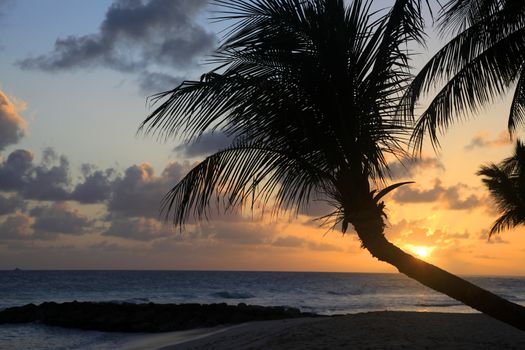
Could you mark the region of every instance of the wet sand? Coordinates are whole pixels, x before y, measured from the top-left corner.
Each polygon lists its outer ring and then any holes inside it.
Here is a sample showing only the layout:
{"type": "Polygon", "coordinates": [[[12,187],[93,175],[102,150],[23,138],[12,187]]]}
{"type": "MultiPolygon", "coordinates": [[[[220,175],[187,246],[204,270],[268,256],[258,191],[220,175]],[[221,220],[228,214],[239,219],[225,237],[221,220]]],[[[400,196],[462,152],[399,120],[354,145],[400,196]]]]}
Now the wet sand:
{"type": "Polygon", "coordinates": [[[278,350],[293,349],[311,350],[316,349],[484,349],[525,349],[525,333],[482,314],[462,314],[415,312],[390,312],[384,311],[323,318],[307,318],[284,320],[251,322],[222,329],[214,329],[213,334],[200,333],[198,339],[175,339],[168,346],[150,347],[165,350],[196,350],[213,349],[217,350],[272,349],[278,350]]]}

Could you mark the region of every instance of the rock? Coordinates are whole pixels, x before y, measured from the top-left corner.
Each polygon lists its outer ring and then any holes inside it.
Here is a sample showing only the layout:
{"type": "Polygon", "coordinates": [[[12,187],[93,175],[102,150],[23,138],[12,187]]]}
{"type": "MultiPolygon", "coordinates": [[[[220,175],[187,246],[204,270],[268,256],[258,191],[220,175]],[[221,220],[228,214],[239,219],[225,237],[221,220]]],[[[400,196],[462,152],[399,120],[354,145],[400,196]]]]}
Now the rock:
{"type": "Polygon", "coordinates": [[[38,322],[54,326],[104,331],[127,332],[158,332],[217,326],[221,324],[232,324],[260,320],[269,320],[310,316],[317,316],[310,313],[302,313],[298,308],[280,307],[266,307],[241,303],[236,306],[223,303],[215,304],[158,304],[150,303],[144,304],[79,302],[75,301],[63,303],[46,302],[39,305],[29,304],[24,306],[8,308],[0,312],[0,324],[38,322]]]}

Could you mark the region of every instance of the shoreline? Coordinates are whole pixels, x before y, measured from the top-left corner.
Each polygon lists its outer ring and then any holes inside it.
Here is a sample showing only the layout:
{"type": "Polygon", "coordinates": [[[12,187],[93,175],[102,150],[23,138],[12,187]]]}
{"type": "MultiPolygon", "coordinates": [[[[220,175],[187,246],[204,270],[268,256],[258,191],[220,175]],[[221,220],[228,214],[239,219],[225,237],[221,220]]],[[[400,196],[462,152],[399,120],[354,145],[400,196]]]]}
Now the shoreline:
{"type": "Polygon", "coordinates": [[[162,349],[168,347],[172,347],[181,344],[197,340],[218,334],[243,325],[244,324],[238,324],[234,325],[223,325],[214,327],[202,328],[197,328],[188,330],[168,332],[143,334],[140,338],[130,341],[117,348],[120,350],[132,350],[155,349],[162,349]]]}
{"type": "Polygon", "coordinates": [[[141,349],[172,350],[196,350],[213,349],[217,350],[268,349],[272,350],[299,349],[311,350],[318,349],[480,349],[525,349],[525,333],[501,322],[479,313],[455,313],[380,311],[318,318],[305,318],[249,322],[226,328],[219,331],[202,334],[195,338],[175,339],[172,343],[159,346],[145,347],[141,349]]]}

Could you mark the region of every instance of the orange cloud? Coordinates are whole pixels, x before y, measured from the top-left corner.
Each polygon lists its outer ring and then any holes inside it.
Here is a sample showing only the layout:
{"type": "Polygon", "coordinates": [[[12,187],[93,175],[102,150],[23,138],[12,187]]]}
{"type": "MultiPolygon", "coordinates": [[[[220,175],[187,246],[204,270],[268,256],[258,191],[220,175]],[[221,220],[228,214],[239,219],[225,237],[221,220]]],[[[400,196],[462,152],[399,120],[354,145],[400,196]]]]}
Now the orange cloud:
{"type": "Polygon", "coordinates": [[[16,144],[26,133],[27,123],[19,114],[23,107],[18,105],[18,107],[9,99],[7,95],[0,91],[0,151],[1,151],[10,145],[16,144]]]}
{"type": "Polygon", "coordinates": [[[421,189],[413,186],[406,186],[399,189],[394,193],[393,198],[397,203],[434,203],[445,209],[458,210],[469,210],[484,205],[485,202],[481,196],[471,193],[465,194],[465,192],[470,192],[469,186],[462,184],[458,184],[448,187],[443,186],[441,180],[435,179],[433,188],[427,189],[421,189]]]}
{"type": "Polygon", "coordinates": [[[496,137],[491,139],[490,134],[486,131],[481,131],[476,134],[469,144],[465,146],[465,150],[470,151],[476,148],[481,148],[498,147],[505,146],[511,144],[511,140],[507,131],[504,130],[498,133],[496,137]]]}

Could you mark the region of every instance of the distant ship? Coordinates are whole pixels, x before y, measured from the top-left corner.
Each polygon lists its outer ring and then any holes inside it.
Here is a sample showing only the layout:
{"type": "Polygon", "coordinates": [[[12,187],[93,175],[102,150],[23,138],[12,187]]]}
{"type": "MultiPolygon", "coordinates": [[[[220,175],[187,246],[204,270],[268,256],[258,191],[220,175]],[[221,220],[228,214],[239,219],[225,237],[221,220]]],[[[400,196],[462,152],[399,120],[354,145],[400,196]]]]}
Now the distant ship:
{"type": "Polygon", "coordinates": [[[23,271],[23,270],[17,267],[18,268],[16,268],[12,271],[20,272],[18,271],[23,271]]]}

